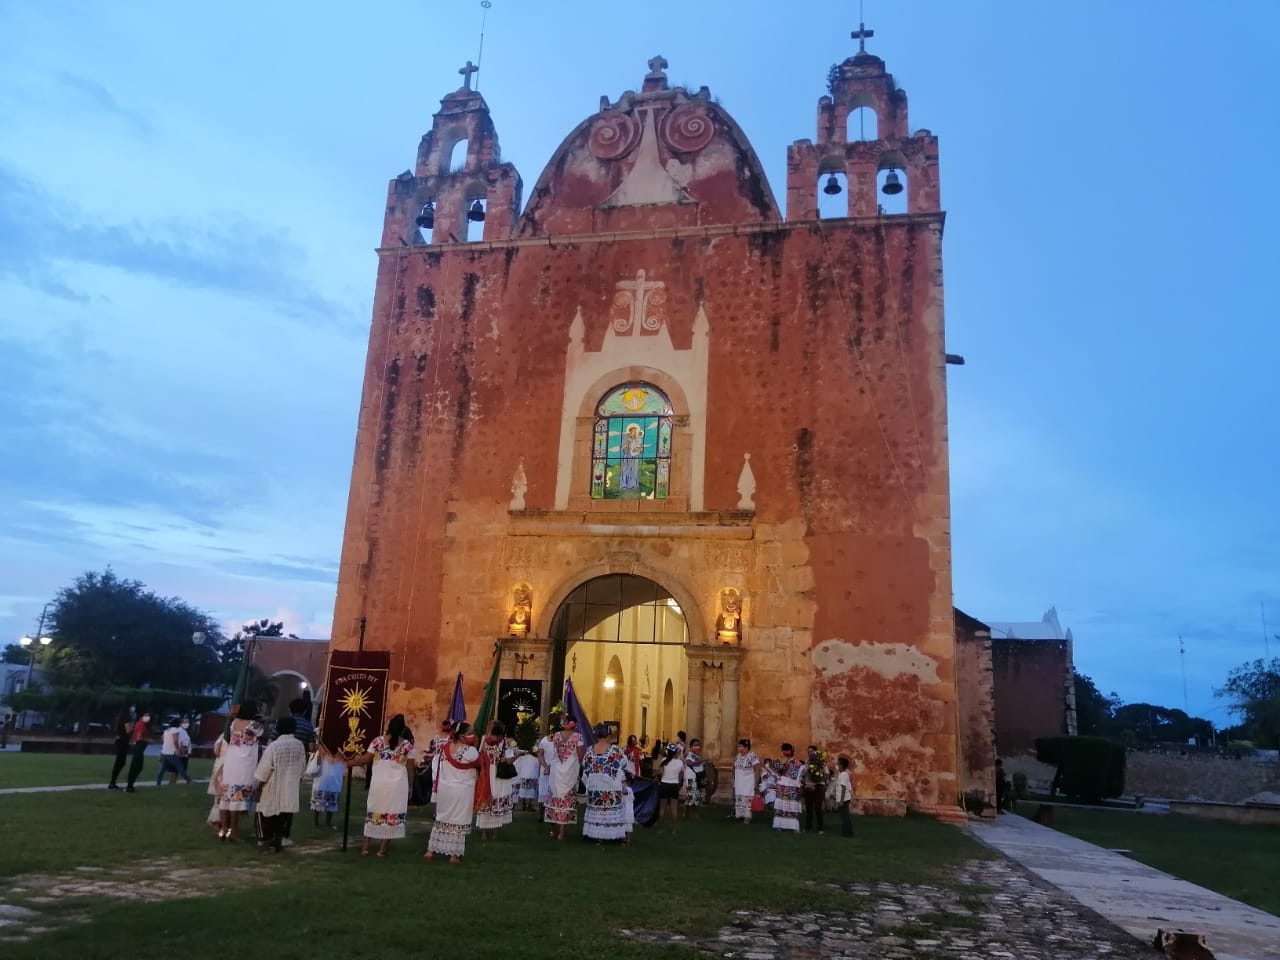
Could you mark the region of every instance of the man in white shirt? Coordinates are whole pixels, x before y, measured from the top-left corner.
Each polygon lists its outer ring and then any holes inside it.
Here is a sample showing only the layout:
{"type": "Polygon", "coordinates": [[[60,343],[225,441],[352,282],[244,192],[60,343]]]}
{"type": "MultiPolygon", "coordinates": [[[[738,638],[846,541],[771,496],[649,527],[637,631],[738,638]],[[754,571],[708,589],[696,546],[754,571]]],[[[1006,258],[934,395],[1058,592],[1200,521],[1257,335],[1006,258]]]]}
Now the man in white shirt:
{"type": "Polygon", "coordinates": [[[155,783],[160,786],[165,773],[169,772],[176,776],[182,776],[187,783],[191,783],[191,778],[183,768],[180,757],[179,742],[180,721],[178,717],[174,717],[164,732],[162,739],[161,762],[155,783]]]}
{"type": "Polygon", "coordinates": [[[307,763],[306,748],[294,735],[296,723],[293,717],[285,717],[276,722],[277,737],[262,754],[254,775],[261,784],[256,817],[258,833],[263,853],[270,851],[280,852],[294,813],[299,810],[299,784],[307,763]]]}

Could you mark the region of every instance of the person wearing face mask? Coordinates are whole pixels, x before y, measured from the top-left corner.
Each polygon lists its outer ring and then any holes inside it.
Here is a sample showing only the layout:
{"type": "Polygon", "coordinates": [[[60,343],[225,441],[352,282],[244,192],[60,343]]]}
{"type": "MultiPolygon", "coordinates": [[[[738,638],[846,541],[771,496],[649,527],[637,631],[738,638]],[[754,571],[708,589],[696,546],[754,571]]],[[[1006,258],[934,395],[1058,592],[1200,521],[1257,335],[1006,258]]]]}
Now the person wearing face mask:
{"type": "Polygon", "coordinates": [[[752,817],[752,803],[757,791],[757,783],[761,767],[761,760],[751,749],[751,740],[744,738],[739,741],[734,764],[734,809],[733,818],[750,825],[752,817]]]}
{"type": "Polygon", "coordinates": [[[183,718],[179,726],[178,735],[178,755],[182,773],[188,783],[190,782],[188,765],[192,746],[192,740],[189,732],[190,722],[188,718],[183,718]]]}
{"type": "Polygon", "coordinates": [[[800,815],[803,809],[801,788],[805,765],[804,761],[796,758],[792,744],[784,742],[781,746],[781,758],[769,763],[769,767],[776,777],[773,826],[774,831],[800,832],[800,815]]]}
{"type": "Polygon", "coordinates": [[[190,776],[186,773],[180,759],[179,746],[180,719],[175,716],[170,722],[163,734],[159,769],[155,781],[157,787],[161,786],[163,778],[166,773],[172,774],[174,779],[169,782],[176,782],[176,776],[182,776],[187,783],[191,782],[190,776]]]}
{"type": "Polygon", "coordinates": [[[450,863],[459,864],[465,855],[466,839],[470,832],[474,813],[476,788],[482,760],[470,725],[464,722],[457,725],[452,739],[441,752],[439,771],[434,790],[436,797],[436,811],[424,860],[432,860],[437,854],[448,856],[450,863]]]}

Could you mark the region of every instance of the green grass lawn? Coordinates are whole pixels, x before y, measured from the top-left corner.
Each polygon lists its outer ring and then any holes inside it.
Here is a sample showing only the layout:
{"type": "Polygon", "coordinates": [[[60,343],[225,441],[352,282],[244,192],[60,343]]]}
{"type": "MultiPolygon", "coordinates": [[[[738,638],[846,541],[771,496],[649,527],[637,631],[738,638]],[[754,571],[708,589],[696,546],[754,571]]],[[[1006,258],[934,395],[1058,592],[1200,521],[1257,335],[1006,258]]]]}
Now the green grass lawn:
{"type": "MultiPolygon", "coordinates": [[[[1057,806],[1054,823],[1059,830],[1106,848],[1130,850],[1129,856],[1152,867],[1213,890],[1273,914],[1280,915],[1280,829],[1203,820],[1175,815],[1154,815],[1078,809],[1057,806]]],[[[1028,814],[1032,805],[1023,805],[1028,814]]]]}
{"type": "Polygon", "coordinates": [[[963,831],[925,819],[858,818],[858,837],[774,835],[763,822],[750,828],[721,820],[722,810],[708,807],[674,836],[641,828],[632,848],[595,846],[574,838],[557,844],[527,812],[493,842],[471,837],[465,863],[423,862],[427,829],[419,808],[411,810],[410,837],[394,843],[388,860],[358,856],[362,790],[356,785],[351,851],[336,850],[338,835],[312,826],[309,814],[301,814],[293,832],[299,846],[279,857],[258,855],[252,843],[224,845],[202,824],[210,802],[200,786],[120,793],[103,790],[0,797],[5,822],[22,825],[0,848],[0,899],[41,910],[54,929],[24,944],[3,943],[5,960],[88,960],[162,949],[179,949],[185,960],[269,953],[275,960],[364,955],[392,960],[443,954],[471,958],[560,958],[689,956],[684,953],[618,939],[615,930],[624,927],[710,934],[743,907],[783,911],[852,909],[856,899],[823,883],[863,879],[947,884],[948,865],[990,855],[963,831]],[[53,874],[73,885],[83,878],[140,877],[158,858],[193,872],[180,882],[201,890],[199,897],[139,903],[64,890],[48,905],[25,899],[53,874]],[[71,915],[86,922],[59,924],[71,915]]]}
{"type": "MultiPolygon", "coordinates": [[[[114,761],[114,755],[51,754],[11,752],[0,753],[0,789],[39,786],[56,786],[101,783],[105,789],[114,761]]],[[[212,760],[192,759],[189,765],[190,775],[198,778],[211,776],[212,760]]],[[[155,757],[148,757],[140,779],[153,781],[160,762],[155,757]]],[[[121,784],[127,771],[127,765],[121,777],[121,784]]]]}

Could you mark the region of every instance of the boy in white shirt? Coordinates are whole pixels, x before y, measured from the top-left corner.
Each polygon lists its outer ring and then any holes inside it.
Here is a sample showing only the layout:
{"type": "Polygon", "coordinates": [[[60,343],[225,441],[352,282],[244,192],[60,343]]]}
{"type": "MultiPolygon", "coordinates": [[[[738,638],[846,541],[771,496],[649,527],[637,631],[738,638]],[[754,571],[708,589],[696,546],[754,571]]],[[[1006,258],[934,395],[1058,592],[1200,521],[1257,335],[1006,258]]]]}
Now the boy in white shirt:
{"type": "Polygon", "coordinates": [[[850,807],[854,795],[851,775],[849,771],[849,760],[847,756],[840,755],[836,764],[838,769],[835,790],[841,818],[841,832],[843,836],[850,837],[854,836],[850,807]]]}

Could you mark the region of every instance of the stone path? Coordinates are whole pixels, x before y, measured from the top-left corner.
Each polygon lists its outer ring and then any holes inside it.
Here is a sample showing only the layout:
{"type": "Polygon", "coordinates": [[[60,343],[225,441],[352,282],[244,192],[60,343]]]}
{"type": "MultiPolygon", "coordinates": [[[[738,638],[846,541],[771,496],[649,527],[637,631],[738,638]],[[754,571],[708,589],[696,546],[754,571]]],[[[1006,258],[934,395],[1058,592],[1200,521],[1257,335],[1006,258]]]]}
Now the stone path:
{"type": "Polygon", "coordinates": [[[0,944],[24,942],[58,927],[86,921],[85,917],[76,912],[76,898],[105,898],[139,902],[192,898],[251,882],[258,884],[269,882],[271,870],[267,864],[218,868],[186,867],[177,859],[161,858],[116,868],[80,867],[70,872],[55,874],[31,874],[15,876],[4,890],[0,905],[0,944]]]}
{"type": "Polygon", "coordinates": [[[1253,908],[1215,892],[1151,868],[1133,859],[1011,814],[976,824],[973,832],[977,838],[1019,862],[1030,871],[1140,939],[1150,942],[1158,928],[1181,928],[1203,934],[1218,960],[1275,960],[1280,957],[1280,918],[1253,908]]]}
{"type": "Polygon", "coordinates": [[[683,944],[696,948],[703,956],[749,960],[1027,960],[1150,960],[1153,951],[1067,896],[1035,878],[1009,860],[967,861],[946,878],[955,886],[852,883],[827,886],[850,893],[847,911],[783,915],[741,910],[712,937],[698,939],[651,930],[625,930],[620,932],[632,940],[661,944],[683,944]]]}

